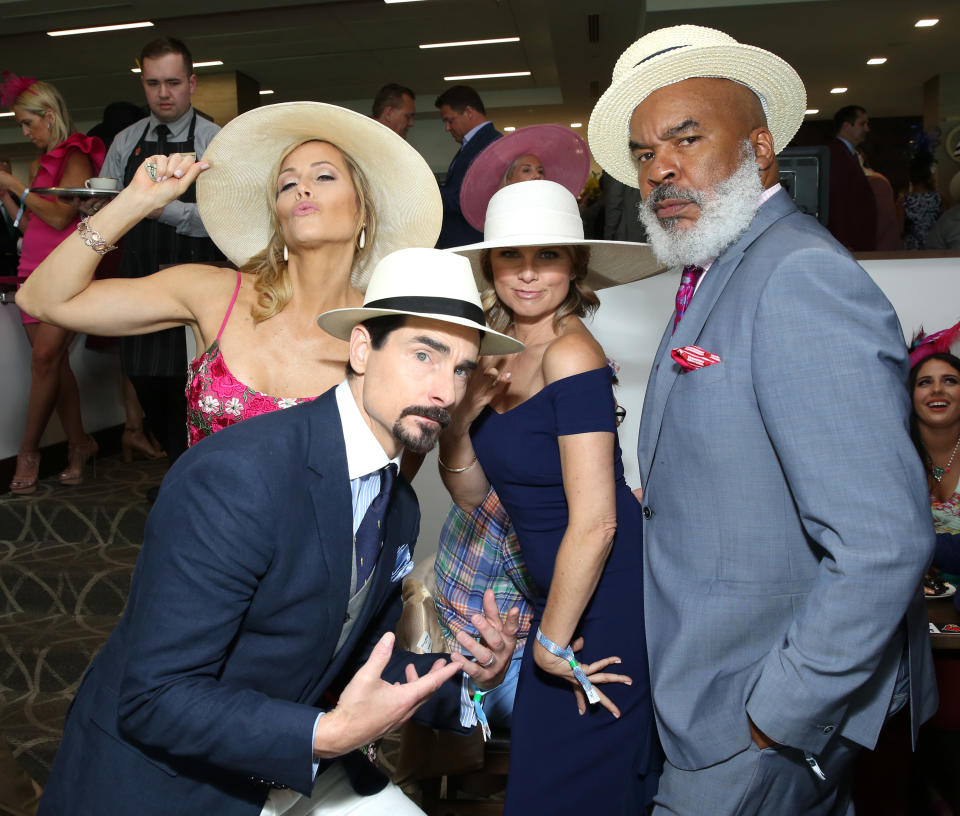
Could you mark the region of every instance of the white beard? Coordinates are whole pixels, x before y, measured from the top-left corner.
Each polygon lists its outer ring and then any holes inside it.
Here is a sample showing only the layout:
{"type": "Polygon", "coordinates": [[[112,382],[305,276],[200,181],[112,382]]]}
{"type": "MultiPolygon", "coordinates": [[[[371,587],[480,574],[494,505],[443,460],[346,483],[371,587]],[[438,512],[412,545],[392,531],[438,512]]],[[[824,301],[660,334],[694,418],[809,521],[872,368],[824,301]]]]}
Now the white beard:
{"type": "Polygon", "coordinates": [[[729,177],[717,183],[708,191],[683,190],[670,184],[664,184],[656,188],[639,207],[639,217],[647,231],[648,239],[658,260],[670,266],[703,265],[717,257],[746,231],[759,208],[763,187],[754,149],[746,139],[743,144],[740,163],[729,177]],[[700,208],[699,218],[686,229],[677,228],[680,218],[660,220],[655,213],[653,204],[668,197],[694,201],[700,208]]]}

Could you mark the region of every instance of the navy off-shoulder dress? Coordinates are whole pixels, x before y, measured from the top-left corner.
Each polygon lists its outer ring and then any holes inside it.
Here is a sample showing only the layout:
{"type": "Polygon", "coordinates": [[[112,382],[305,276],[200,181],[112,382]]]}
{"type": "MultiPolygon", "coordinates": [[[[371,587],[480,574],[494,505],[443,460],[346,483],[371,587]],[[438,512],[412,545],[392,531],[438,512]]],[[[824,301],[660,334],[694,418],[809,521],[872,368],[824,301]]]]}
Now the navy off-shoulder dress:
{"type": "MultiPolygon", "coordinates": [[[[510,769],[505,814],[639,814],[655,794],[661,760],[651,705],[643,615],[641,507],[624,480],[620,448],[616,439],[611,463],[616,483],[617,533],[597,589],[576,631],[586,639],[580,659],[585,663],[616,654],[623,662],[610,670],[630,675],[633,685],[603,684],[602,689],[622,711],[619,721],[600,705],[589,706],[586,715],[579,715],[570,683],[541,671],[533,662],[533,634],[524,656],[513,713],[510,769]]],[[[514,524],[529,572],[543,593],[535,602],[531,633],[536,631],[543,613],[557,553],[568,522],[568,509],[563,488],[558,436],[601,431],[617,433],[611,371],[605,367],[555,381],[523,403],[501,414],[487,408],[471,427],[473,445],[486,474],[514,524]]]]}

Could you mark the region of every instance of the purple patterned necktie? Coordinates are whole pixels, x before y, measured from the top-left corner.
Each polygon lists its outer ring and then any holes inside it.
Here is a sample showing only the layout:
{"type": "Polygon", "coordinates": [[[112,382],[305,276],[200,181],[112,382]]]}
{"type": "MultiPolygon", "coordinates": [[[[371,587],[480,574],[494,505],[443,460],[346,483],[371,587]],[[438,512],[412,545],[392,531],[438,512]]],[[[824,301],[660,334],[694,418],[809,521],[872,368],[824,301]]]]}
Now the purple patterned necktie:
{"type": "Polygon", "coordinates": [[[675,304],[676,313],[673,326],[673,333],[676,329],[693,296],[697,283],[704,271],[702,267],[691,265],[685,267],[682,272],[681,281],[677,292],[675,304]]]}

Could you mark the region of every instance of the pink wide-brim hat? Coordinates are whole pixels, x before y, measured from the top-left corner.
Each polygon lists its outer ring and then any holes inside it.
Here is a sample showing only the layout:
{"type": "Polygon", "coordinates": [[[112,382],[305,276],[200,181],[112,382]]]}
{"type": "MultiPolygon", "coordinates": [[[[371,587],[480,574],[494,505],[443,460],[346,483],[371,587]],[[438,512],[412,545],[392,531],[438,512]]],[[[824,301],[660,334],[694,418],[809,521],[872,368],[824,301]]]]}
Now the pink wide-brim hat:
{"type": "Polygon", "coordinates": [[[495,141],[482,151],[467,170],[461,187],[460,200],[461,211],[468,222],[476,229],[482,231],[488,203],[499,188],[505,172],[515,159],[528,154],[536,155],[543,163],[545,179],[561,184],[576,197],[580,195],[590,173],[590,153],[584,140],[568,127],[555,124],[545,124],[521,128],[495,141]]]}

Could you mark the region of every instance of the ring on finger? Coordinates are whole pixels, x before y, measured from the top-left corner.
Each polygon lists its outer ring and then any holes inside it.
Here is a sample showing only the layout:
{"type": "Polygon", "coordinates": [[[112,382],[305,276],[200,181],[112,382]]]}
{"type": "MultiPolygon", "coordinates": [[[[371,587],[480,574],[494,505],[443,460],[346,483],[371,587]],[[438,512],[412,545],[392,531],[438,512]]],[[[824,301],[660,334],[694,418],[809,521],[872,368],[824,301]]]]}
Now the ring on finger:
{"type": "Polygon", "coordinates": [[[485,662],[480,664],[482,668],[489,668],[495,663],[496,659],[495,655],[491,652],[490,658],[485,662]]]}
{"type": "Polygon", "coordinates": [[[147,174],[155,183],[157,180],[157,164],[153,162],[147,162],[144,167],[147,174]]]}

